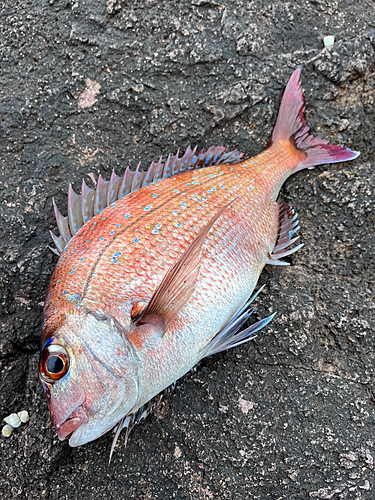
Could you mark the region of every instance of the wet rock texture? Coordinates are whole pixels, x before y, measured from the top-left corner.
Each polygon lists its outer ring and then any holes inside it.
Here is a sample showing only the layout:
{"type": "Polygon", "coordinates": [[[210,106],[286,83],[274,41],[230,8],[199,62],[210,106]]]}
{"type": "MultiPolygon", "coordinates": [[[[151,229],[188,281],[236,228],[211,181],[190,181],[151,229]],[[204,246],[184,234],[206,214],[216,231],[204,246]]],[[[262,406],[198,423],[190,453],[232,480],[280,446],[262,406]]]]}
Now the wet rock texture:
{"type": "Polygon", "coordinates": [[[180,2],[106,0],[4,0],[0,7],[1,41],[0,98],[0,215],[1,372],[0,417],[26,409],[32,418],[9,438],[1,437],[0,497],[36,499],[291,499],[371,500],[375,498],[375,460],[374,179],[375,18],[372,0],[317,0],[293,2],[187,0],[180,2]],[[42,307],[48,281],[57,259],[49,250],[49,229],[55,229],[51,197],[64,209],[69,181],[78,192],[82,178],[123,172],[127,164],[148,163],[186,146],[228,144],[251,155],[264,149],[274,121],[283,88],[293,69],[302,64],[308,120],[316,134],[363,152],[358,161],[300,172],[287,181],[283,194],[299,213],[304,248],[293,257],[289,268],[265,268],[260,281],[268,285],[258,301],[258,317],[279,311],[271,325],[253,343],[203,361],[195,372],[180,382],[174,395],[132,433],[127,449],[120,438],[112,464],[108,466],[111,434],[76,450],[57,440],[36,374],[42,307]],[[333,34],[335,45],[324,49],[323,38],[333,34]]]}

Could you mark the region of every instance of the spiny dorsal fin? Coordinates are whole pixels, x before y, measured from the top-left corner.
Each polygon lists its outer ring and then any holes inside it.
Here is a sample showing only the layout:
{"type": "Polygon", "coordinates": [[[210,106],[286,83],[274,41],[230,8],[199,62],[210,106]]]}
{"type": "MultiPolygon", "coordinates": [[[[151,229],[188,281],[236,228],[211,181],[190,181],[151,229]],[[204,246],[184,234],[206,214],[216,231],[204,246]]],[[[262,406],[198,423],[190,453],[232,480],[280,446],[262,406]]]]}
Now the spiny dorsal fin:
{"type": "Polygon", "coordinates": [[[168,272],[155,292],[147,306],[136,322],[136,327],[143,325],[152,325],[163,335],[190,298],[194,292],[196,283],[200,269],[201,250],[208,234],[208,233],[218,219],[228,207],[235,201],[233,200],[221,208],[201,230],[194,240],[190,244],[178,260],[168,272]]]}
{"type": "Polygon", "coordinates": [[[123,176],[119,177],[113,171],[109,181],[105,181],[100,174],[95,189],[89,189],[83,179],[81,194],[77,196],[70,184],[68,195],[68,217],[63,217],[54,202],[55,215],[60,236],[58,237],[51,233],[52,238],[56,246],[56,250],[52,249],[58,255],[62,253],[66,245],[76,232],[95,215],[114,202],[132,192],[155,181],[175,175],[184,171],[209,167],[214,165],[238,163],[243,154],[236,150],[227,153],[228,146],[210,147],[206,152],[202,150],[196,154],[196,146],[193,150],[189,146],[183,156],[179,159],[179,151],[173,156],[169,155],[164,163],[161,158],[157,163],[153,162],[145,172],[140,171],[140,162],[134,172],[128,166],[123,176]]]}

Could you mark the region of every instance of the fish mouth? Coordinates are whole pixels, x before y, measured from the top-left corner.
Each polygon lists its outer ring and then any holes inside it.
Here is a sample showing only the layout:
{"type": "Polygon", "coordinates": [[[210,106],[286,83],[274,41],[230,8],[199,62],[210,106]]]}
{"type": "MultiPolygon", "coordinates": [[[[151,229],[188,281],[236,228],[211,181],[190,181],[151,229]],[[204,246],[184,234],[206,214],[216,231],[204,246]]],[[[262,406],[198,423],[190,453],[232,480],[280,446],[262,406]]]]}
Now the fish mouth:
{"type": "Polygon", "coordinates": [[[56,424],[55,427],[59,440],[63,440],[77,430],[80,426],[85,424],[88,422],[89,418],[84,409],[80,406],[70,414],[68,418],[60,424],[56,424]]]}

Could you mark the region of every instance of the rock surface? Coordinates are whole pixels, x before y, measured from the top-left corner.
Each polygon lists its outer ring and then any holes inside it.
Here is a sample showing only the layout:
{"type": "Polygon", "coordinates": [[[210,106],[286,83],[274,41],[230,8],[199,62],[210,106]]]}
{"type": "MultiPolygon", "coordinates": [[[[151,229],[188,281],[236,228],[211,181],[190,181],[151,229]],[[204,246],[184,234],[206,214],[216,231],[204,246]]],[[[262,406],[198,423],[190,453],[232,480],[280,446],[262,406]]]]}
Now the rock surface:
{"type": "Polygon", "coordinates": [[[108,0],[3,0],[0,10],[1,35],[0,106],[0,215],[1,373],[0,418],[27,408],[31,421],[17,429],[10,438],[1,438],[0,498],[39,499],[270,499],[274,500],[339,499],[369,500],[375,498],[375,297],[374,176],[375,18],[372,0],[303,1],[293,2],[185,0],[172,2],[108,0]],[[141,159],[144,165],[181,147],[228,144],[252,155],[266,147],[284,86],[294,68],[302,64],[308,121],[316,134],[361,151],[358,161],[300,172],[287,181],[283,194],[300,215],[302,250],[292,257],[290,268],[266,268],[259,282],[268,284],[258,301],[258,317],[279,311],[271,326],[252,343],[203,361],[195,372],[180,382],[174,395],[132,433],[126,450],[121,436],[112,463],[108,466],[111,434],[76,450],[57,440],[36,374],[43,298],[57,258],[48,250],[50,229],[54,229],[52,197],[64,208],[69,181],[78,192],[82,178],[123,172],[128,162],[134,167],[141,159]],[[324,36],[334,35],[335,45],[324,49],[324,36]]]}

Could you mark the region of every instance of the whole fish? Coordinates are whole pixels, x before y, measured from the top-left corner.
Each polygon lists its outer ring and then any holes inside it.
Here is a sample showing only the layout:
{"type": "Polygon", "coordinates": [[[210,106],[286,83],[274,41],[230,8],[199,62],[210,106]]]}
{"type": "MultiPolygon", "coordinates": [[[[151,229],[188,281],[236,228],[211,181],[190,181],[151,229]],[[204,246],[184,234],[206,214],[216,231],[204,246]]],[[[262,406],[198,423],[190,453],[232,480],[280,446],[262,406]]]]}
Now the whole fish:
{"type": "Polygon", "coordinates": [[[128,430],[157,403],[155,397],[191,369],[203,357],[231,348],[249,340],[272,319],[273,315],[243,329],[250,315],[248,300],[265,264],[288,265],[281,259],[297,250],[301,245],[292,247],[298,222],[291,207],[278,198],[281,185],[294,172],[320,164],[346,161],[356,158],[359,153],[312,136],[304,117],[304,101],[299,68],[292,74],[283,96],[278,116],[267,149],[253,158],[243,160],[241,153],[218,146],[199,153],[189,148],[181,159],[176,153],[164,162],[152,163],[147,172],[127,170],[122,177],[112,174],[110,181],[104,181],[100,175],[96,190],[90,190],[83,181],[81,196],[69,188],[67,218],[54,206],[60,237],[52,236],[60,257],[50,282],[44,309],[39,375],[47,398],[52,419],[59,438],[63,439],[70,435],[70,446],[78,446],[97,438],[117,425],[116,439],[123,426],[128,430]]]}

